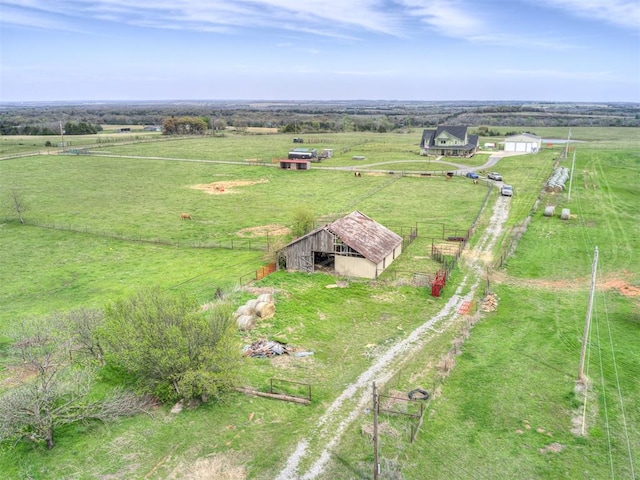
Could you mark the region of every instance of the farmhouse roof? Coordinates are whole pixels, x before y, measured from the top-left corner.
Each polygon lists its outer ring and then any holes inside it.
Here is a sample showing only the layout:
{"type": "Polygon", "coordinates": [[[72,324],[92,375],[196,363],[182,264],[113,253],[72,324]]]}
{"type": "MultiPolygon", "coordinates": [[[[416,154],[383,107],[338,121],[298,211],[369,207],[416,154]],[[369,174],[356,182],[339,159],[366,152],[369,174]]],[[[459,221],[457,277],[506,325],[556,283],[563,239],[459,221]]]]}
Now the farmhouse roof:
{"type": "Polygon", "coordinates": [[[428,147],[433,144],[432,140],[434,136],[435,132],[435,130],[431,130],[425,129],[423,132],[422,140],[421,141],[421,145],[424,147],[428,147]]]}
{"type": "Polygon", "coordinates": [[[439,136],[441,133],[445,132],[450,135],[462,140],[466,140],[467,126],[448,126],[444,125],[442,126],[438,126],[436,130],[435,137],[439,136]]]}
{"type": "Polygon", "coordinates": [[[478,135],[467,135],[467,126],[451,126],[443,125],[438,127],[435,129],[428,129],[424,130],[421,142],[422,148],[427,148],[435,146],[435,140],[442,132],[466,142],[466,144],[462,146],[449,146],[446,148],[462,148],[467,149],[475,147],[478,145],[478,135]]]}
{"type": "Polygon", "coordinates": [[[403,238],[359,211],[355,211],[350,214],[335,221],[325,227],[326,230],[335,235],[345,244],[362,255],[369,260],[375,263],[379,263],[394,249],[402,243],[403,238]]]}

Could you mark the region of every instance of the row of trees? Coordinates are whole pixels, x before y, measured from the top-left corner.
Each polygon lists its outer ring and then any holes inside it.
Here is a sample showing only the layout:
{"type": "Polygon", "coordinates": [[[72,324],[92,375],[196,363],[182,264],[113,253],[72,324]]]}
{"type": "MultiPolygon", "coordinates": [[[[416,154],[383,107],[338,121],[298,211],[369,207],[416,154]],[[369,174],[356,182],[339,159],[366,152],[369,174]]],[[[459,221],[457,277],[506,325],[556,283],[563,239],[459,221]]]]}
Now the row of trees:
{"type": "Polygon", "coordinates": [[[123,300],[111,303],[103,310],[81,309],[20,322],[10,334],[12,342],[9,354],[21,382],[0,396],[0,442],[26,441],[45,444],[48,449],[53,448],[56,429],[64,425],[99,421],[105,422],[124,416],[146,412],[156,402],[172,402],[178,399],[205,401],[211,398],[218,398],[236,382],[236,373],[241,357],[231,343],[233,336],[232,306],[226,298],[219,298],[203,313],[194,300],[182,295],[173,296],[159,290],[145,290],[123,300]],[[131,389],[115,388],[105,395],[93,387],[105,371],[111,372],[110,378],[119,378],[131,385],[131,389]]]}
{"type": "Polygon", "coordinates": [[[208,120],[197,117],[171,117],[165,119],[162,123],[162,131],[164,135],[173,135],[180,134],[178,135],[191,134],[202,134],[206,133],[209,127],[208,120]]]}
{"type": "MultiPolygon", "coordinates": [[[[21,124],[6,120],[0,120],[0,135],[61,135],[60,125],[53,122],[33,124],[21,124]]],[[[64,124],[63,132],[67,135],[80,135],[95,134],[104,129],[100,124],[94,124],[85,121],[73,122],[69,121],[64,124]]]]}
{"type": "Polygon", "coordinates": [[[72,122],[66,122],[64,126],[64,133],[67,135],[80,135],[95,134],[103,130],[103,127],[99,125],[93,125],[90,123],[81,121],[76,123],[72,122]]]}

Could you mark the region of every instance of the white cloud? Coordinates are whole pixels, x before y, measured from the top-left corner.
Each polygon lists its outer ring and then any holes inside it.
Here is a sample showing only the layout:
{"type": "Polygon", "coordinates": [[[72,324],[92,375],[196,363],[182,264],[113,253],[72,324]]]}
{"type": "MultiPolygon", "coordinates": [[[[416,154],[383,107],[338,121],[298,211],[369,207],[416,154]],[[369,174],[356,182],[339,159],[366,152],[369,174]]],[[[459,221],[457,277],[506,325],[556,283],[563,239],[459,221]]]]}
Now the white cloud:
{"type": "MultiPolygon", "coordinates": [[[[5,0],[4,4],[23,9],[33,17],[38,13],[42,17],[53,14],[63,16],[99,20],[146,27],[200,31],[229,31],[233,29],[263,27],[328,36],[353,37],[349,30],[373,32],[390,35],[400,35],[400,17],[387,9],[391,5],[383,0],[225,0],[153,0],[142,2],[126,0],[5,0]]],[[[3,23],[14,23],[12,18],[3,18],[3,23]]]]}
{"type": "Polygon", "coordinates": [[[583,17],[611,24],[633,29],[638,33],[640,26],[640,2],[637,0],[535,0],[536,3],[546,5],[553,8],[561,9],[572,15],[583,17]]]}
{"type": "Polygon", "coordinates": [[[470,37],[488,30],[480,16],[477,9],[472,9],[458,1],[454,0],[399,0],[400,3],[407,8],[407,13],[412,16],[420,18],[422,22],[426,24],[434,30],[445,35],[453,37],[470,37]]]}

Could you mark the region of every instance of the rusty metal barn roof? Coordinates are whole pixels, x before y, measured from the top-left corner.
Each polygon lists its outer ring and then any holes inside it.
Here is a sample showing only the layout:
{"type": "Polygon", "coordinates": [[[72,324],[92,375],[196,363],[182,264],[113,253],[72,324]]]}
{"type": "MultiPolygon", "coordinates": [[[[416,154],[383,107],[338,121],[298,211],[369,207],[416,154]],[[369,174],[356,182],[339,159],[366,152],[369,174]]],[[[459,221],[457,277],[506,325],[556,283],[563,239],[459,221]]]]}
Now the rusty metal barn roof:
{"type": "Polygon", "coordinates": [[[402,237],[398,235],[359,211],[355,211],[350,214],[335,221],[325,227],[329,231],[341,239],[343,243],[359,253],[369,260],[375,263],[379,263],[402,242],[402,237]]]}

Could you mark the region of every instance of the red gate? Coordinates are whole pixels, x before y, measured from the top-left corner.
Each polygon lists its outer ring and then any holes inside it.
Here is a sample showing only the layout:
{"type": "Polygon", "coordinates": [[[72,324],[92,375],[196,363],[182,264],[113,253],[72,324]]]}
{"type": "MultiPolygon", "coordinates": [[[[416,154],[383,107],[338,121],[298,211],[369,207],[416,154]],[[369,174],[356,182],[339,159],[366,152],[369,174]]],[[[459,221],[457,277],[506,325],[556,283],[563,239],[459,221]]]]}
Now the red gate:
{"type": "Polygon", "coordinates": [[[432,284],[431,295],[435,297],[440,297],[441,290],[446,284],[446,279],[447,275],[445,270],[437,270],[435,278],[432,284]]]}

